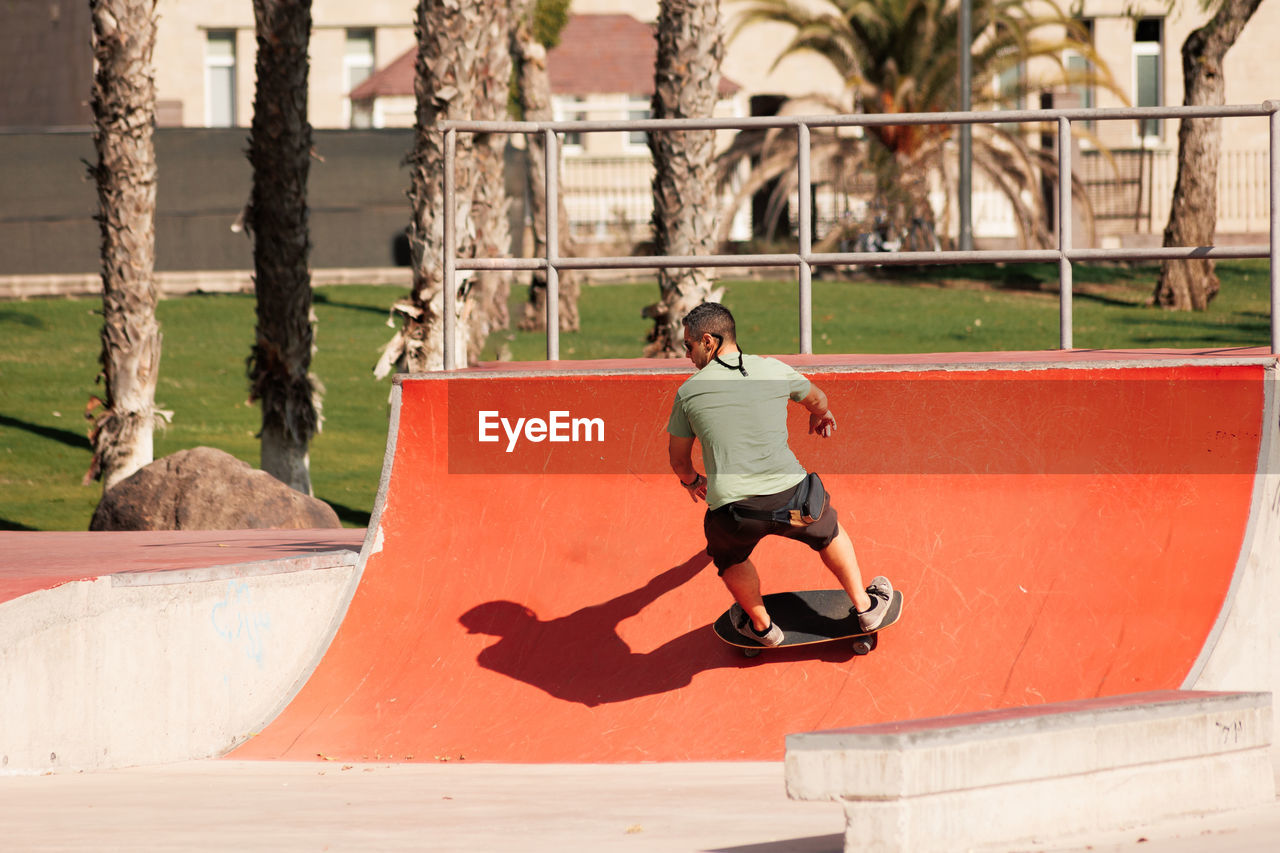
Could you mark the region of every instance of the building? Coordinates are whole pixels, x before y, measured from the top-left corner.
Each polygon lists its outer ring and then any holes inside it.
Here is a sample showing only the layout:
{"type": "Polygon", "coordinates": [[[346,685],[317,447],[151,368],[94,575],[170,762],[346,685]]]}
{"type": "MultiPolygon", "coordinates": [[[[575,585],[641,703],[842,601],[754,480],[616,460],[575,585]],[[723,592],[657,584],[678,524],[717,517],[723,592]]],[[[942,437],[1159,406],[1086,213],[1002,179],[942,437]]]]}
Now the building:
{"type": "MultiPolygon", "coordinates": [[[[652,26],[626,14],[571,15],[558,45],[547,53],[555,119],[572,121],[610,121],[649,118],[653,92],[656,43],[652,26]]],[[[646,238],[652,210],[652,162],[644,131],[596,133],[566,133],[562,139],[562,183],[574,238],[580,243],[629,245],[646,238]]],[[[416,48],[411,48],[384,68],[378,70],[350,93],[353,113],[369,116],[373,127],[413,126],[415,120],[414,67],[416,48]]],[[[731,117],[747,115],[741,87],[727,76],[722,76],[715,116],[731,117]]],[[[744,215],[739,223],[739,237],[747,237],[749,222],[744,215]]],[[[720,144],[728,145],[733,133],[724,132],[720,144]]],[[[523,139],[513,138],[512,144],[523,148],[523,139]]]]}
{"type": "MultiPolygon", "coordinates": [[[[317,130],[404,128],[413,124],[414,0],[314,0],[309,101],[311,123],[317,130]]],[[[248,128],[253,101],[255,34],[251,0],[158,0],[156,49],[157,123],[161,128],[248,128]]],[[[0,98],[0,134],[88,126],[92,66],[88,4],[54,0],[0,0],[6,26],[0,29],[0,68],[9,84],[0,98]]],[[[652,28],[659,0],[574,0],[574,19],[551,60],[558,118],[620,118],[646,115],[652,84],[652,28]]],[[[1195,4],[1169,4],[1164,0],[1081,0],[1074,7],[1121,91],[1077,89],[1050,93],[1057,103],[1098,107],[1182,103],[1181,44],[1209,15],[1195,4]]],[[[1176,166],[1177,121],[1097,122],[1095,139],[1082,137],[1077,168],[1090,184],[1100,244],[1156,242],[1167,218],[1176,166]]],[[[564,180],[575,232],[579,239],[642,239],[649,208],[647,151],[641,134],[566,138],[564,180]]],[[[773,61],[790,37],[785,28],[757,24],[737,32],[727,44],[719,116],[771,115],[785,100],[814,92],[838,93],[844,85],[821,59],[799,55],[773,61]]],[[[1225,120],[1218,232],[1223,240],[1252,239],[1267,227],[1267,121],[1261,118],[1225,120]]],[[[1277,95],[1271,82],[1278,61],[1268,39],[1280,26],[1280,5],[1262,4],[1226,60],[1227,103],[1256,103],[1277,95]]],[[[997,193],[975,186],[975,233],[981,242],[1008,240],[1017,232],[997,193]]],[[[736,4],[726,1],[721,6],[730,32],[736,4]]],[[[1064,55],[1067,67],[1083,67],[1085,57],[1064,55]]],[[[1012,71],[1035,80],[1038,68],[1012,71]]],[[[818,216],[830,209],[819,193],[818,216]]],[[[740,225],[733,236],[750,232],[740,225]]]]}
{"type": "MultiPolygon", "coordinates": [[[[162,126],[211,127],[247,127],[251,121],[254,89],[255,25],[251,0],[209,3],[198,0],[159,0],[157,42],[154,56],[159,107],[158,123],[162,126]]],[[[385,66],[415,43],[413,31],[415,0],[314,0],[312,6],[311,65],[308,96],[311,124],[317,128],[368,127],[369,117],[353,112],[348,94],[376,69],[385,66]]]]}
{"type": "MultiPolygon", "coordinates": [[[[1099,143],[1107,148],[1116,165],[1113,171],[1097,148],[1085,140],[1082,168],[1087,170],[1098,217],[1099,242],[1105,245],[1133,242],[1157,245],[1167,222],[1176,172],[1178,120],[1140,122],[1102,122],[1096,128],[1099,143]]],[[[1211,15],[1198,4],[1169,4],[1159,0],[1082,0],[1076,12],[1090,30],[1096,51],[1106,61],[1129,103],[1135,106],[1181,105],[1183,101],[1182,44],[1211,15]]],[[[1268,122],[1266,117],[1223,119],[1223,142],[1219,173],[1218,233],[1221,241],[1242,240],[1256,242],[1256,235],[1268,231],[1268,122]]],[[[1227,104],[1255,104],[1280,95],[1273,79],[1279,62],[1269,40],[1280,26],[1280,5],[1262,3],[1225,59],[1227,104]]],[[[1116,107],[1125,104],[1115,93],[1104,90],[1077,93],[1083,106],[1116,107]]],[[[1079,57],[1068,57],[1068,62],[1083,62],[1079,57]]]]}
{"type": "Polygon", "coordinates": [[[0,0],[0,76],[7,84],[0,93],[0,130],[41,129],[87,126],[93,119],[89,103],[93,67],[91,22],[88,4],[51,0],[0,0]]]}

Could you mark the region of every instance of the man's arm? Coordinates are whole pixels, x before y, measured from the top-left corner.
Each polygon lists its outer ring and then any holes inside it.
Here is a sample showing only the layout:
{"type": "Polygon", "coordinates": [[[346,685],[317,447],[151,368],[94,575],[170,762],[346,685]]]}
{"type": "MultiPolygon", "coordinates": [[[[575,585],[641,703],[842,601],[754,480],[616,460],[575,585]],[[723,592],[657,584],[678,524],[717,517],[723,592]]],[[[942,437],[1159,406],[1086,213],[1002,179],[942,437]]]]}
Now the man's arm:
{"type": "Polygon", "coordinates": [[[699,475],[693,467],[692,458],[692,451],[695,439],[691,437],[687,438],[669,434],[669,459],[672,470],[678,477],[694,501],[705,499],[707,484],[705,477],[699,475]]]}
{"type": "Polygon", "coordinates": [[[829,408],[827,395],[811,381],[809,393],[798,402],[810,412],[809,434],[819,434],[823,438],[830,437],[836,427],[836,420],[829,408]]]}

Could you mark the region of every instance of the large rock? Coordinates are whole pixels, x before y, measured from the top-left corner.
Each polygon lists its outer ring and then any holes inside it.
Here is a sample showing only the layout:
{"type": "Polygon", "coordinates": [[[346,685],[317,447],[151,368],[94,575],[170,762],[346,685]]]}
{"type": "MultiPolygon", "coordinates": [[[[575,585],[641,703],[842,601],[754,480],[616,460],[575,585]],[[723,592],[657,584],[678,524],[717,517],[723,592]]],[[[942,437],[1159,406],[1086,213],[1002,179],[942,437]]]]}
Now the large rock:
{"type": "Polygon", "coordinates": [[[107,491],[94,514],[89,530],[220,530],[262,528],[291,529],[336,528],[342,526],[334,510],[324,502],[294,490],[269,475],[218,449],[200,447],[181,451],[151,463],[107,491]]]}

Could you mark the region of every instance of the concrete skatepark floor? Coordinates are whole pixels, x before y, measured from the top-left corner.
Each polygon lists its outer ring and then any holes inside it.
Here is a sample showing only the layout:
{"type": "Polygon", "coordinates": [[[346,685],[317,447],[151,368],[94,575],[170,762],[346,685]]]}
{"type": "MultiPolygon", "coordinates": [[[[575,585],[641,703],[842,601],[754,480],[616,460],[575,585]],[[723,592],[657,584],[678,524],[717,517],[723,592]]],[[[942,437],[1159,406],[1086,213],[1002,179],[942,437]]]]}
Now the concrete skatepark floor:
{"type": "MultiPolygon", "coordinates": [[[[0,777],[0,834],[4,849],[34,851],[236,851],[413,850],[444,851],[567,851],[662,853],[838,853],[843,847],[843,816],[837,804],[792,802],[785,796],[782,764],[772,762],[618,765],[369,764],[210,761],[94,773],[0,777]]],[[[1201,819],[1186,819],[1074,840],[1066,846],[1017,848],[1099,852],[1186,853],[1229,850],[1235,853],[1272,853],[1280,842],[1280,804],[1201,819]]]]}

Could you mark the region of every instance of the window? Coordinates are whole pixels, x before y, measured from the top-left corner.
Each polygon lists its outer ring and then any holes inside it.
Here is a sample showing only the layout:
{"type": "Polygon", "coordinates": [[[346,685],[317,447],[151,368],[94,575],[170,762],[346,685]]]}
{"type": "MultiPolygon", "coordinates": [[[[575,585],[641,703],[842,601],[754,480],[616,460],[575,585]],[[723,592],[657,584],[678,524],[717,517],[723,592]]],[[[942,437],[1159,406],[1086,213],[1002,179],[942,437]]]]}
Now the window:
{"type": "MultiPolygon", "coordinates": [[[[1142,107],[1163,106],[1162,49],[1162,18],[1141,18],[1135,24],[1133,52],[1134,60],[1134,106],[1142,107]]],[[[1158,139],[1162,132],[1162,121],[1158,119],[1148,119],[1140,122],[1139,133],[1141,137],[1158,139]]]]}
{"type": "Polygon", "coordinates": [[[375,121],[374,109],[370,100],[359,103],[350,103],[350,116],[348,124],[351,129],[363,129],[381,126],[381,117],[375,121]]]}
{"type": "Polygon", "coordinates": [[[999,72],[995,78],[996,96],[999,109],[1025,110],[1025,63],[1020,62],[999,72]]]}
{"type": "MultiPolygon", "coordinates": [[[[1095,70],[1091,61],[1085,56],[1074,50],[1064,51],[1064,63],[1068,77],[1069,92],[1075,97],[1073,106],[1090,109],[1096,107],[1096,93],[1090,78],[1095,70]]],[[[1092,46],[1094,29],[1092,19],[1077,20],[1083,29],[1082,40],[1092,46]]],[[[1079,123],[1083,126],[1092,130],[1096,124],[1092,120],[1079,123]]]]}
{"type": "MultiPolygon", "coordinates": [[[[645,120],[651,118],[651,104],[648,98],[631,98],[627,105],[627,120],[645,120]]],[[[648,134],[644,131],[629,131],[626,144],[630,147],[640,147],[648,149],[648,134]]]]}
{"type": "MultiPolygon", "coordinates": [[[[1000,41],[1004,42],[996,65],[997,71],[991,83],[995,110],[1022,110],[1026,108],[1026,65],[1020,38],[1010,36],[1008,26],[1002,23],[997,23],[997,30],[1001,37],[1000,41]]],[[[1019,132],[1027,128],[1015,123],[1001,125],[1006,131],[1019,132]]]]}
{"type": "Polygon", "coordinates": [[[236,125],[236,54],[234,29],[207,32],[205,61],[206,73],[206,127],[231,127],[236,125]]]}
{"type": "MultiPolygon", "coordinates": [[[[348,29],[346,35],[346,41],[343,64],[344,76],[344,93],[349,94],[373,73],[375,65],[374,50],[374,31],[370,29],[348,29]]],[[[353,105],[348,97],[346,104],[348,126],[354,128],[366,128],[372,126],[372,114],[367,105],[353,105]]]]}
{"type": "MultiPolygon", "coordinates": [[[[575,97],[554,100],[554,110],[557,121],[583,121],[588,120],[588,114],[585,108],[584,100],[580,97],[575,97]]],[[[583,134],[579,132],[566,132],[563,136],[563,145],[567,148],[571,147],[579,150],[583,144],[583,134]]]]}

